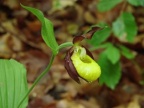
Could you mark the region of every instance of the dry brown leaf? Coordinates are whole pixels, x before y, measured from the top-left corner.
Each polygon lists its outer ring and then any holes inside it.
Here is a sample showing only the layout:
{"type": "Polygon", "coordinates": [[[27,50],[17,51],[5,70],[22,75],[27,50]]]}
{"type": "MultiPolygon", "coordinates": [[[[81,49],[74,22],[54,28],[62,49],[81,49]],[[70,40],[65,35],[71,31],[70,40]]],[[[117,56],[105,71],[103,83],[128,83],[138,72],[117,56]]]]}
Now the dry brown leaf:
{"type": "Polygon", "coordinates": [[[134,96],[133,96],[132,100],[128,105],[126,108],[141,108],[139,102],[140,96],[136,95],[134,96]]]}
{"type": "Polygon", "coordinates": [[[85,107],[79,103],[75,101],[71,100],[72,101],[66,100],[61,100],[57,103],[56,108],[87,108],[85,107]]]}

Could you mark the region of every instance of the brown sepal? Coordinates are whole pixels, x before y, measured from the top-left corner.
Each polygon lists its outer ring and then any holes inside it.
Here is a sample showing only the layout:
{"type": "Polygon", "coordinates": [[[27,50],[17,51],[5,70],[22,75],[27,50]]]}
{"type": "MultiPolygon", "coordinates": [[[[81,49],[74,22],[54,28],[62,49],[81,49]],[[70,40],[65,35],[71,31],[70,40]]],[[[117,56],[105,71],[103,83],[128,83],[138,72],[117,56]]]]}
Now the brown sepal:
{"type": "Polygon", "coordinates": [[[79,77],[79,76],[72,62],[71,57],[71,56],[73,52],[73,47],[69,49],[66,55],[64,61],[65,59],[65,64],[64,64],[67,71],[70,77],[76,81],[78,83],[80,83],[80,81],[78,77],[79,77]]]}
{"type": "Polygon", "coordinates": [[[88,33],[81,35],[87,39],[91,39],[93,35],[96,31],[100,30],[100,27],[92,27],[92,29],[87,32],[88,33]]]}
{"type": "Polygon", "coordinates": [[[94,58],[92,54],[88,49],[84,47],[86,50],[86,54],[89,55],[93,60],[94,58]]]}
{"type": "Polygon", "coordinates": [[[79,43],[84,39],[86,38],[82,36],[75,36],[73,39],[73,44],[78,43],[79,43]]]}
{"type": "Polygon", "coordinates": [[[87,32],[87,33],[80,36],[75,36],[73,39],[73,44],[78,43],[79,43],[84,39],[91,39],[94,33],[98,30],[100,30],[100,27],[92,27],[92,29],[87,32]]]}

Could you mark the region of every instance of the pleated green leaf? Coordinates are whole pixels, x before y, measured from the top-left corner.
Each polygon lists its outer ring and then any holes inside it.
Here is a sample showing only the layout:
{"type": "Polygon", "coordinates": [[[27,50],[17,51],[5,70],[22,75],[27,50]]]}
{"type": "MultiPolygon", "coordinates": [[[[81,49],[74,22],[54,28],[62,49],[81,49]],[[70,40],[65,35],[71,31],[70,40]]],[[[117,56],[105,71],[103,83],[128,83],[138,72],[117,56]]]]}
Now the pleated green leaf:
{"type": "MultiPolygon", "coordinates": [[[[28,90],[27,82],[26,77],[26,70],[23,65],[14,60],[8,60],[0,59],[0,108],[17,108],[20,101],[24,96],[28,90]]],[[[28,103],[28,98],[26,98],[24,102],[23,102],[19,108],[26,108],[26,107],[28,103]]]]}

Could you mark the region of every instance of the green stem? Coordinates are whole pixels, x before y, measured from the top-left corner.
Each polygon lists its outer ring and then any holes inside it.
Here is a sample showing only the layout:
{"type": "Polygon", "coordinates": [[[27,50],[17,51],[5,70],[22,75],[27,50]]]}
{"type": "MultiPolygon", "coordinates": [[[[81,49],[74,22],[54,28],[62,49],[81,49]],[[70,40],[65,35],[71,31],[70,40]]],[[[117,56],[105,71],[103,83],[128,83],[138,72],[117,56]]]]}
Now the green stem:
{"type": "Polygon", "coordinates": [[[66,47],[73,46],[73,43],[71,42],[65,42],[67,43],[62,43],[64,44],[59,45],[59,50],[66,47]]]}
{"type": "Polygon", "coordinates": [[[46,69],[40,74],[31,87],[25,95],[24,97],[20,102],[18,106],[18,108],[20,107],[20,106],[29,94],[38,83],[42,78],[44,76],[45,76],[48,71],[49,71],[52,64],[54,60],[55,56],[54,53],[51,57],[50,61],[46,69]]]}

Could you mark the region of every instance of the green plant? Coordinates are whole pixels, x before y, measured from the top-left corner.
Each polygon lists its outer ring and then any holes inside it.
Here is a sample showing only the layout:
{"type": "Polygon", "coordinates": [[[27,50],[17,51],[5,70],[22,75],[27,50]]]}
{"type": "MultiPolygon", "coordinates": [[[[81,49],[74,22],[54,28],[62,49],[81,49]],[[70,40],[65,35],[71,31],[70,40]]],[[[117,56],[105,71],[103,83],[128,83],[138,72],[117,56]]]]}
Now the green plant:
{"type": "MultiPolygon", "coordinates": [[[[28,87],[26,77],[26,71],[25,67],[21,64],[17,62],[16,61],[11,59],[12,60],[8,60],[0,59],[0,73],[1,71],[0,80],[0,108],[17,108],[18,105],[20,101],[24,96],[27,92],[28,91],[28,87]]],[[[27,106],[28,102],[28,97],[26,97],[24,101],[19,107],[20,108],[25,108],[27,106]]]]}
{"type": "Polygon", "coordinates": [[[52,64],[56,55],[60,52],[58,51],[63,48],[73,46],[69,49],[73,49],[72,50],[69,55],[66,55],[65,60],[66,64],[66,68],[69,74],[76,82],[80,82],[78,77],[80,77],[85,80],[89,82],[92,82],[98,79],[101,73],[101,70],[99,66],[93,59],[92,55],[89,50],[84,47],[80,45],[80,41],[87,37],[82,36],[74,38],[73,43],[71,42],[67,42],[60,45],[56,42],[53,29],[53,25],[51,21],[44,17],[43,13],[39,10],[31,7],[25,6],[21,4],[22,7],[32,13],[38,18],[42,25],[41,30],[42,37],[45,42],[50,49],[51,49],[52,53],[50,61],[46,68],[38,77],[33,84],[29,90],[28,89],[26,79],[26,72],[24,67],[19,63],[13,60],[0,60],[1,71],[3,71],[3,75],[1,75],[0,80],[0,93],[1,95],[0,100],[0,104],[1,108],[23,108],[27,106],[28,100],[28,96],[29,94],[36,85],[42,78],[49,71],[52,64]],[[82,66],[86,68],[79,68],[76,63],[80,63],[81,67],[82,66]],[[17,94],[18,92],[22,94],[21,95],[17,94]]]}
{"type": "MultiPolygon", "coordinates": [[[[100,83],[101,84],[105,84],[112,89],[117,85],[121,77],[121,70],[120,59],[122,55],[128,59],[132,59],[135,57],[131,50],[125,46],[120,43],[121,39],[125,39],[127,42],[132,43],[137,33],[137,27],[134,16],[130,13],[122,11],[117,19],[110,26],[105,23],[100,23],[91,27],[86,33],[90,33],[91,39],[89,39],[85,35],[74,38],[73,42],[67,42],[60,45],[56,42],[54,34],[53,25],[51,21],[44,17],[43,13],[37,9],[21,5],[21,6],[34,14],[40,21],[42,25],[41,31],[42,37],[45,42],[52,52],[51,58],[49,63],[46,68],[38,77],[33,84],[29,90],[28,89],[26,79],[26,71],[24,67],[19,63],[14,60],[6,60],[0,59],[0,71],[4,72],[0,77],[0,108],[23,108],[27,106],[28,100],[28,95],[45,74],[49,71],[52,64],[56,55],[59,53],[60,49],[67,47],[72,47],[68,51],[65,58],[65,62],[66,62],[65,66],[71,78],[75,80],[76,82],[80,83],[79,78],[81,78],[89,82],[92,82],[98,78],[100,83]],[[82,46],[80,43],[83,39],[87,39],[87,41],[94,47],[90,50],[100,49],[99,48],[103,49],[98,60],[98,65],[93,59],[93,57],[89,50],[82,46]],[[78,65],[84,66],[89,65],[87,68],[79,68],[78,65]],[[106,41],[111,37],[112,37],[112,41],[106,41]],[[16,94],[21,92],[20,96],[16,94]],[[115,41],[115,39],[119,39],[119,41],[115,41]],[[90,74],[85,74],[87,72],[90,74]]],[[[144,6],[144,0],[110,0],[112,1],[106,0],[101,0],[97,6],[100,12],[108,11],[123,1],[135,6],[144,6]]]]}
{"type": "Polygon", "coordinates": [[[102,72],[99,81],[100,84],[105,84],[112,89],[114,89],[119,82],[121,77],[121,64],[120,60],[121,56],[123,56],[128,59],[133,59],[135,56],[130,49],[123,45],[123,41],[126,43],[133,43],[136,35],[137,35],[138,28],[136,23],[135,18],[132,13],[124,11],[124,9],[126,5],[127,4],[135,6],[144,6],[144,0],[100,0],[97,5],[97,10],[98,8],[99,12],[104,12],[109,11],[119,4],[121,3],[122,5],[120,13],[116,20],[114,21],[110,24],[109,25],[105,22],[94,25],[100,27],[100,29],[94,33],[94,35],[91,40],[88,40],[88,42],[94,47],[90,50],[100,49],[104,49],[103,50],[100,54],[100,56],[98,60],[98,64],[100,65],[102,72]]]}
{"type": "Polygon", "coordinates": [[[128,3],[134,6],[144,6],[144,0],[110,0],[112,1],[106,0],[100,0],[97,6],[98,10],[101,12],[109,11],[110,10],[116,6],[117,5],[123,2],[128,3]]]}

